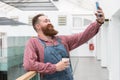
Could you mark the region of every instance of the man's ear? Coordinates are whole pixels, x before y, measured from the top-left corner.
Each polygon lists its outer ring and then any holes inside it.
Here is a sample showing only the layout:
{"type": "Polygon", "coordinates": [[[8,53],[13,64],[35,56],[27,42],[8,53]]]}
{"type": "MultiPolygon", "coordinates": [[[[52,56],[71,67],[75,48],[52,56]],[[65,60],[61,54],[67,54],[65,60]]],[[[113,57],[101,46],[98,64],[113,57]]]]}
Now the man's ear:
{"type": "Polygon", "coordinates": [[[38,24],[35,25],[37,30],[41,29],[40,28],[40,25],[38,24]]]}

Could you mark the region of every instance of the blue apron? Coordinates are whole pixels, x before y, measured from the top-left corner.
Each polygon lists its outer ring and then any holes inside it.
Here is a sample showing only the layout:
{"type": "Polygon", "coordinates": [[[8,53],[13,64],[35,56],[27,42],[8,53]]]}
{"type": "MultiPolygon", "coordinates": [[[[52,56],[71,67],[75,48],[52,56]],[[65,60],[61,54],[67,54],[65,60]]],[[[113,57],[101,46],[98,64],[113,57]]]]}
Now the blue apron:
{"type": "MultiPolygon", "coordinates": [[[[49,63],[55,64],[59,62],[62,58],[69,58],[69,56],[64,46],[61,42],[61,41],[59,38],[57,39],[58,43],[57,45],[47,46],[45,42],[43,40],[39,39],[40,42],[40,44],[41,42],[44,47],[44,63],[51,62],[49,63]]],[[[73,80],[72,69],[71,64],[70,67],[69,67],[62,71],[56,72],[52,74],[44,74],[43,79],[41,80],[73,80]]]]}

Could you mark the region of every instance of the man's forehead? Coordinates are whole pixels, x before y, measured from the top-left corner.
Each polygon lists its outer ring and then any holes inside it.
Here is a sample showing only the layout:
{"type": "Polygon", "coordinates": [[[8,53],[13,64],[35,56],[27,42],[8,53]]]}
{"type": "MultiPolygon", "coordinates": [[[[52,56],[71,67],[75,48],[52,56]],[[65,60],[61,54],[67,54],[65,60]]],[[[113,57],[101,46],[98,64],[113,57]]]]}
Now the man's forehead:
{"type": "Polygon", "coordinates": [[[49,18],[46,16],[41,16],[40,15],[39,20],[44,20],[49,18]]]}

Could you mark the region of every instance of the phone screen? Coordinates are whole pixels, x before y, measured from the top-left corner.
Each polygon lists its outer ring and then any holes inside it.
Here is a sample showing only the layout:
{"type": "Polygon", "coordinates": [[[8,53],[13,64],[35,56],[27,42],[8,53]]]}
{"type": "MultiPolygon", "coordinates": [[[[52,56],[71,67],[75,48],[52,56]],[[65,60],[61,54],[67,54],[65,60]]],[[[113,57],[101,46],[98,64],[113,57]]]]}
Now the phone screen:
{"type": "Polygon", "coordinates": [[[98,11],[99,7],[99,2],[96,2],[96,8],[98,11]]]}

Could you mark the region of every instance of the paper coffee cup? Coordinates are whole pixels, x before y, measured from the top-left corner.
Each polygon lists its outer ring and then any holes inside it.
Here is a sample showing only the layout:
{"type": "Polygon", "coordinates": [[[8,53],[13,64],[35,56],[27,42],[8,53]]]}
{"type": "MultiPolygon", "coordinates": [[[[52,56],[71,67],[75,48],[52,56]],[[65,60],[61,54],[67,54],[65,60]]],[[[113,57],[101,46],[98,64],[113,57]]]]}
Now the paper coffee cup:
{"type": "Polygon", "coordinates": [[[69,58],[62,58],[62,60],[64,63],[68,63],[68,66],[66,67],[67,69],[70,65],[69,66],[70,62],[69,64],[69,58]]]}
{"type": "Polygon", "coordinates": [[[67,62],[69,62],[69,58],[62,58],[62,61],[67,62]]]}

